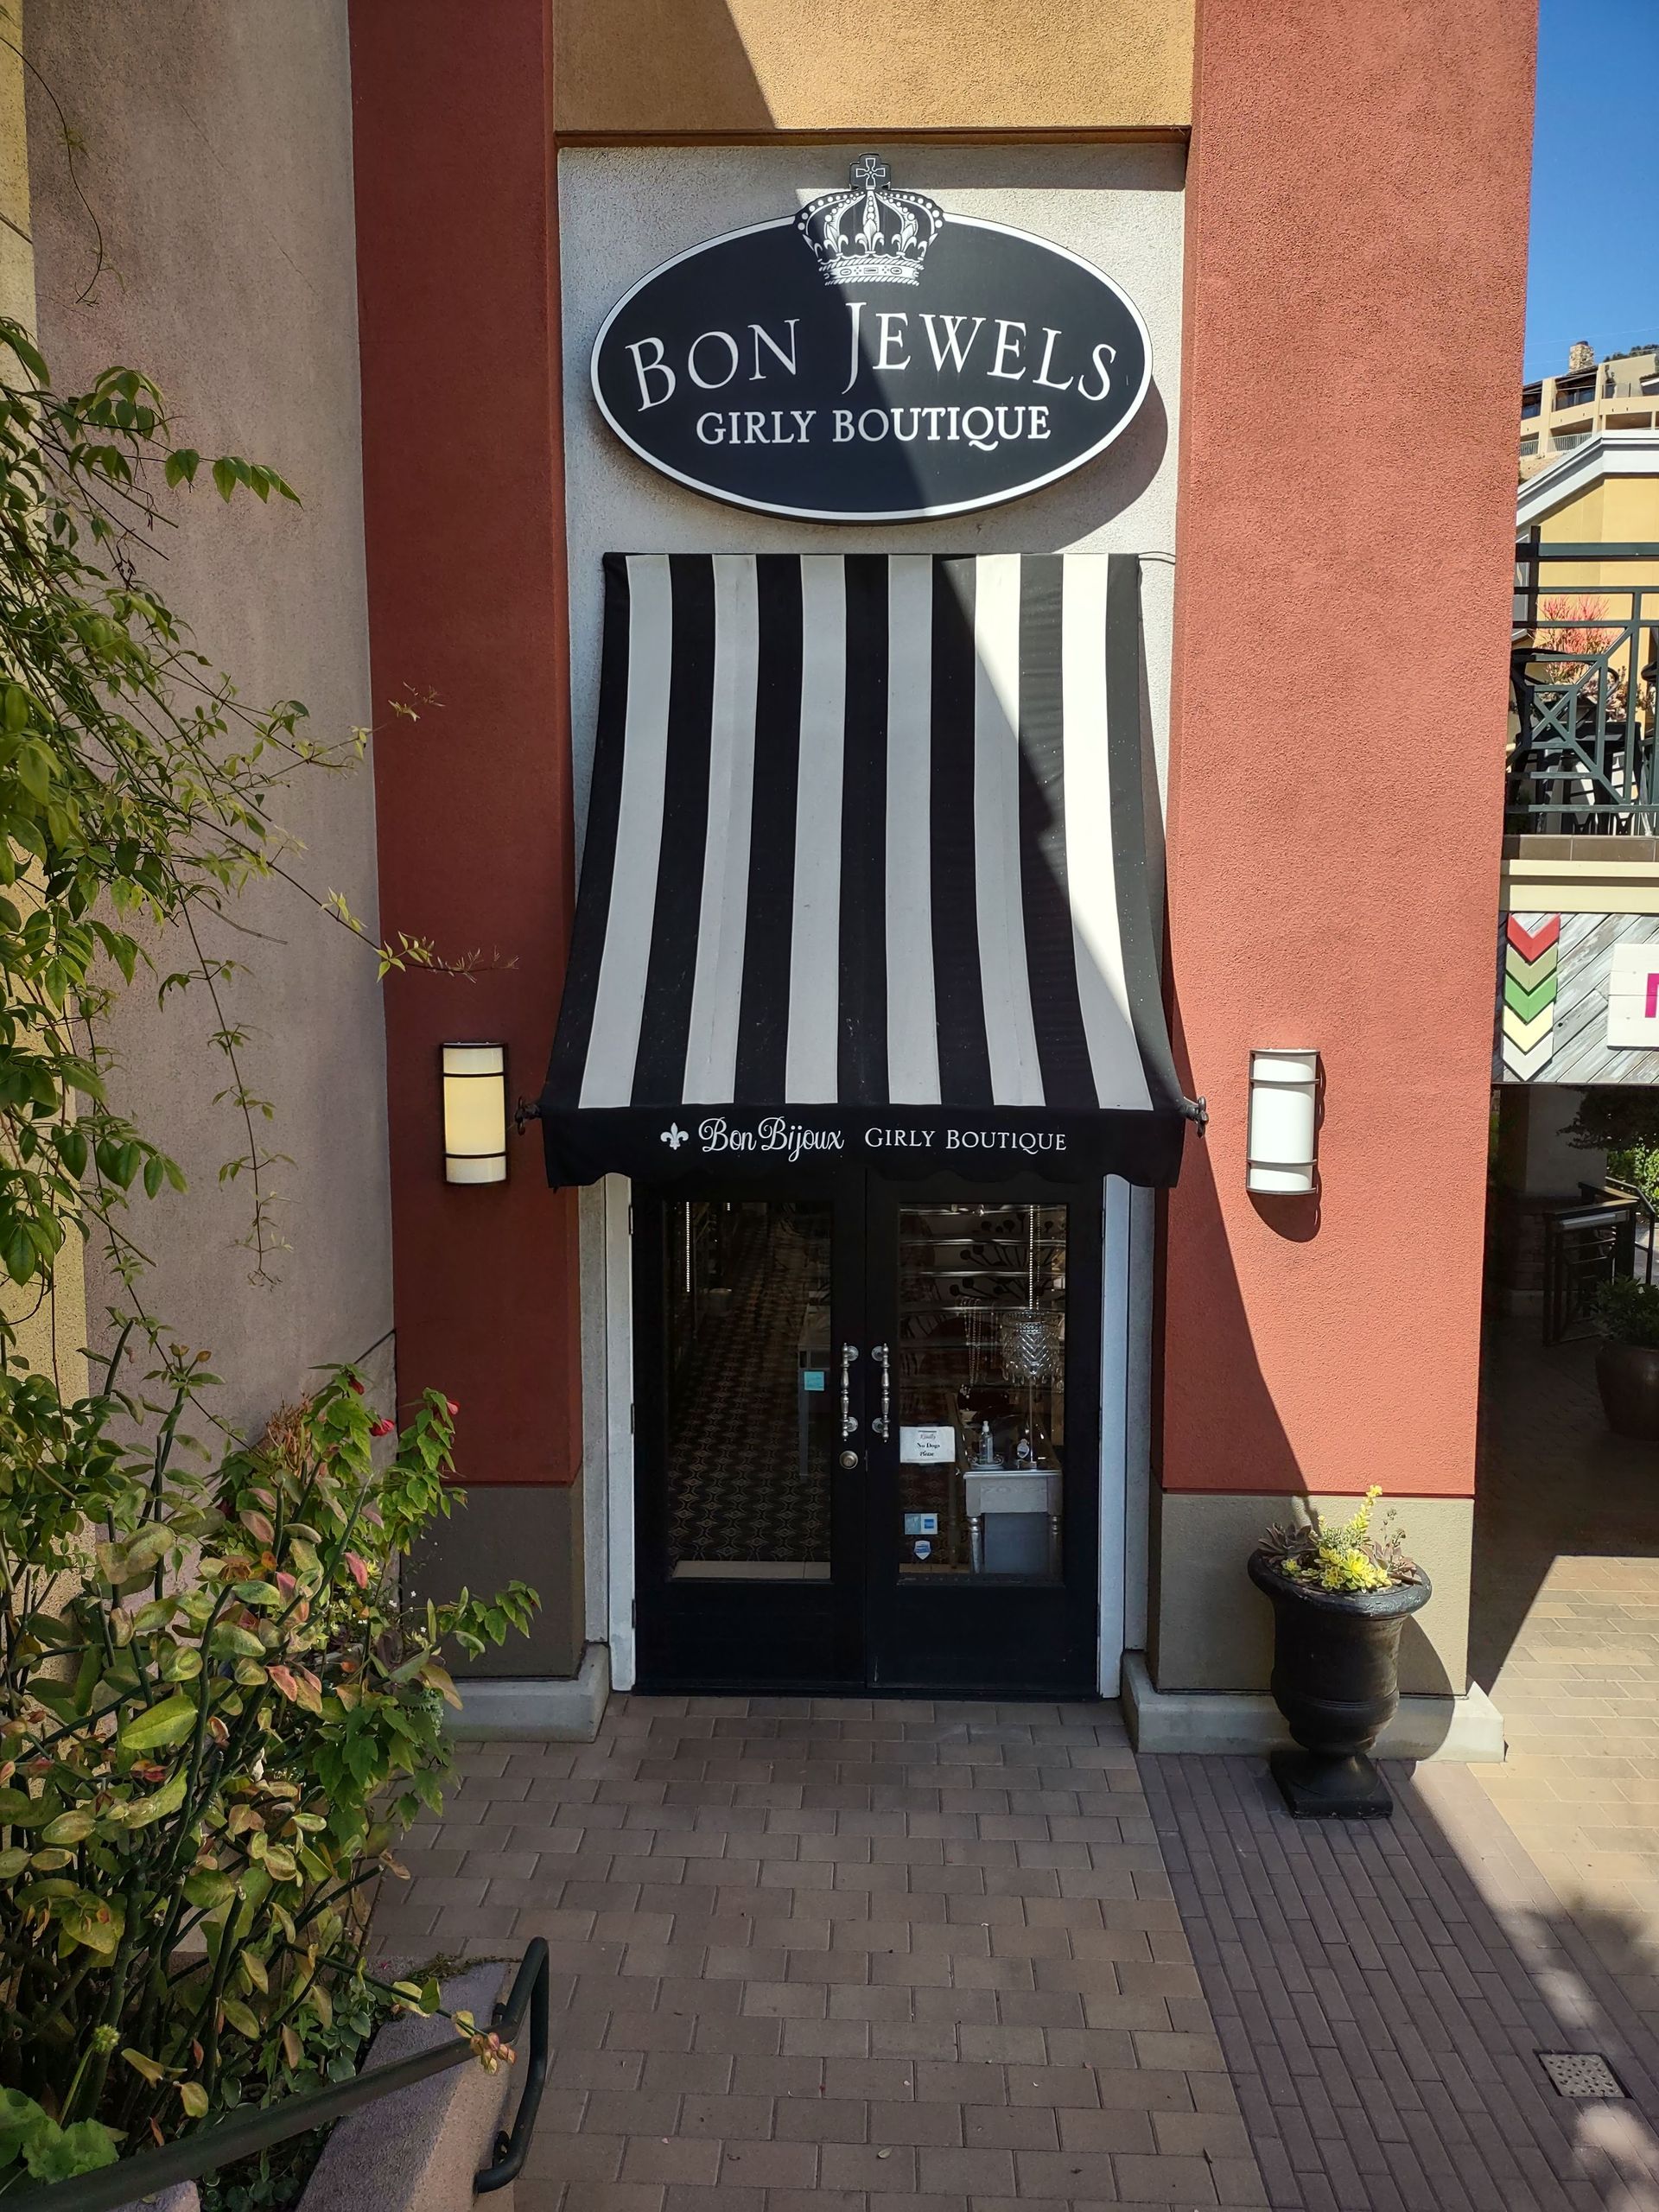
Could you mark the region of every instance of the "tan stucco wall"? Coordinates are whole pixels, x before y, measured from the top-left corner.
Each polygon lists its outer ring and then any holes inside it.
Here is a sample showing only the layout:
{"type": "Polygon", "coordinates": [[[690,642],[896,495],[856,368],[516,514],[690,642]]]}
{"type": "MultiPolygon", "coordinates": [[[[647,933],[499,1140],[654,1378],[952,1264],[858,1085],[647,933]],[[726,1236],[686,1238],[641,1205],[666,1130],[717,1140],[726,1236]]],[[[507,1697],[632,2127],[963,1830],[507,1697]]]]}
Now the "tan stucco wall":
{"type": "MultiPolygon", "coordinates": [[[[1358,1501],[1353,1497],[1164,1492],[1154,1496],[1156,1569],[1149,1662],[1159,1689],[1265,1690],[1271,1668],[1273,1632],[1271,1604],[1248,1579],[1244,1562],[1267,1527],[1305,1521],[1308,1504],[1333,1522],[1349,1517],[1358,1501]]],[[[1401,1643],[1400,1686],[1406,1694],[1460,1694],[1466,1689],[1473,1499],[1420,1497],[1399,1499],[1395,1505],[1408,1550],[1431,1579],[1433,1595],[1428,1605],[1405,1624],[1401,1643]]]]}
{"type": "MultiPolygon", "coordinates": [[[[1546,551],[1549,543],[1659,543],[1659,472],[1651,474],[1606,475],[1566,499],[1539,523],[1541,539],[1546,551]]],[[[1649,590],[1659,586],[1659,562],[1578,563],[1552,565],[1545,559],[1540,569],[1541,590],[1548,594],[1576,597],[1610,588],[1620,594],[1606,601],[1606,612],[1622,617],[1630,613],[1629,590],[1638,584],[1649,590]]],[[[1643,618],[1659,613],[1659,600],[1644,603],[1643,618]]]]}
{"type": "Polygon", "coordinates": [[[1582,847],[1630,844],[1632,840],[1585,837],[1581,839],[1522,838],[1518,853],[1505,855],[1502,876],[1502,911],[1526,913],[1659,914],[1659,859],[1604,858],[1601,854],[1561,855],[1554,849],[1568,844],[1582,847]]]}
{"type": "Polygon", "coordinates": [[[998,131],[1172,130],[1191,122],[1193,0],[559,0],[556,126],[561,133],[741,136],[791,131],[998,131]]]}
{"type": "Polygon", "coordinates": [[[24,69],[22,55],[22,0],[0,0],[0,314],[31,325],[34,319],[34,275],[24,127],[24,69]]]}
{"type": "MultiPolygon", "coordinates": [[[[175,501],[182,528],[168,540],[162,588],[194,628],[196,645],[253,700],[304,699],[319,740],[339,740],[370,720],[359,411],[346,0],[266,9],[188,0],[27,0],[27,53],[79,140],[79,181],[105,237],[105,266],[96,283],[93,226],[69,178],[59,118],[35,78],[28,90],[29,169],[41,336],[60,385],[127,361],[157,378],[189,444],[271,461],[297,486],[305,504],[222,503],[208,485],[175,501]]],[[[261,936],[207,928],[207,950],[248,964],[227,992],[227,1014],[249,1029],[245,1076],[276,1108],[264,1141],[290,1161],[271,1170],[290,1250],[276,1257],[274,1287],[251,1283],[245,1183],[220,1188],[218,1170],[245,1141],[233,1115],[213,1097],[227,1083],[207,997],[195,990],[157,1009],[154,983],[139,982],[106,1027],[119,1062],[112,1097],[184,1165],[189,1193],[135,1203],[127,1224],[154,1261],[143,1295],[182,1344],[210,1351],[226,1386],[215,1402],[224,1418],[249,1427],[302,1390],[316,1364],[379,1347],[380,1382],[390,1364],[391,1296],[382,1015],[373,958],[286,894],[262,887],[238,912],[261,936]]],[[[299,868],[324,891],[339,887],[373,924],[375,878],[373,786],[361,773],[306,781],[282,812],[306,848],[299,868]]],[[[120,1290],[99,1271],[96,1246],[88,1300],[95,1333],[120,1290]]],[[[159,948],[158,969],[186,964],[159,948]]]]}
{"type": "MultiPolygon", "coordinates": [[[[23,60],[22,0],[0,0],[0,313],[33,329],[37,317],[25,127],[25,69],[23,60]]],[[[20,1298],[10,1287],[3,1295],[17,1330],[16,1354],[28,1367],[54,1375],[63,1396],[79,1396],[85,1389],[86,1370],[81,1352],[86,1340],[84,1255],[79,1238],[72,1236],[60,1255],[48,1296],[20,1298]]]]}

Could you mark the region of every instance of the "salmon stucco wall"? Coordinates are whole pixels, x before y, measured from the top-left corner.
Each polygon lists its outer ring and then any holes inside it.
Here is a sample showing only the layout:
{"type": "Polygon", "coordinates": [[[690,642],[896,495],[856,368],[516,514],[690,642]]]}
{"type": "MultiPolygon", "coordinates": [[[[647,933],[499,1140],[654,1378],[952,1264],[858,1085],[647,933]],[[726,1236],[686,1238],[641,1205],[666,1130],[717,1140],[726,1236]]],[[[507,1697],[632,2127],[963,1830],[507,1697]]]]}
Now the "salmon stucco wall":
{"type": "Polygon", "coordinates": [[[1160,1474],[1166,1491],[1468,1495],[1472,1490],[1505,680],[1531,135],[1533,11],[1510,0],[1478,0],[1452,11],[1389,0],[1357,10],[1313,0],[1200,0],[1188,213],[1168,894],[1169,969],[1182,1070],[1212,1115],[1166,1210],[1160,1474]],[[1317,1197],[1254,1200],[1244,1188],[1249,1054],[1253,1046],[1318,1046],[1325,1075],[1317,1197]]]}
{"type": "MultiPolygon", "coordinates": [[[[438,1050],[444,1039],[505,1039],[513,1092],[538,1091],[563,971],[572,894],[553,156],[548,10],[520,1],[479,9],[462,0],[353,0],[351,16],[366,531],[382,906],[388,925],[432,938],[444,957],[473,961],[465,978],[412,971],[387,979],[386,1004],[394,1282],[404,1389],[439,1383],[459,1402],[457,1471],[468,1486],[569,1483],[582,1460],[574,1193],[549,1191],[538,1142],[510,1138],[509,1181],[495,1187],[454,1187],[444,1182],[438,1050]]],[[[491,1501],[476,1499],[455,1541],[485,1541],[491,1501]]],[[[522,1562],[548,1596],[545,1560],[522,1562]]]]}

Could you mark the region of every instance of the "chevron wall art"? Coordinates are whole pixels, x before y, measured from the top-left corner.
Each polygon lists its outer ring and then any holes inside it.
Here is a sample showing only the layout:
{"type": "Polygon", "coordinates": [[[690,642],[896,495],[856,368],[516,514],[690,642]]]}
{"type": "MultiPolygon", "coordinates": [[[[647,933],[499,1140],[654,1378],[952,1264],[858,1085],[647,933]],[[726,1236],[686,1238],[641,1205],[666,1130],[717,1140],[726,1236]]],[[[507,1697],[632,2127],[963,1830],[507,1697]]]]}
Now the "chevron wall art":
{"type": "Polygon", "coordinates": [[[1659,914],[1567,912],[1507,913],[1500,921],[1492,1079],[1500,1084],[1539,1082],[1557,1085],[1659,1085],[1659,1038],[1654,1021],[1643,1018],[1653,976],[1659,974],[1659,914]]]}
{"type": "Polygon", "coordinates": [[[1554,1046],[1553,1031],[1559,985],[1559,946],[1562,923],[1560,914],[1531,917],[1529,924],[1513,912],[1504,918],[1500,1029],[1502,1063],[1505,1075],[1513,1079],[1531,1080],[1550,1059],[1554,1046]]]}

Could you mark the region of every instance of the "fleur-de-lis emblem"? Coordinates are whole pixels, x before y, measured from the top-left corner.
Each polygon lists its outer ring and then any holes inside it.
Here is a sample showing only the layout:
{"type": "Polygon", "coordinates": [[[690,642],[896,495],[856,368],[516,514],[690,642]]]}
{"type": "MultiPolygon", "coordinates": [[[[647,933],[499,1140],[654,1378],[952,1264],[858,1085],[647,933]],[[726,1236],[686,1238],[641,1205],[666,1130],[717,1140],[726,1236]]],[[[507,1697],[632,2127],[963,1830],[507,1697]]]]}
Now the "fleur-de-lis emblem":
{"type": "Polygon", "coordinates": [[[660,1141],[670,1146],[671,1151],[677,1153],[680,1146],[688,1141],[689,1133],[680,1128],[677,1123],[671,1123],[669,1128],[661,1133],[660,1141]]]}

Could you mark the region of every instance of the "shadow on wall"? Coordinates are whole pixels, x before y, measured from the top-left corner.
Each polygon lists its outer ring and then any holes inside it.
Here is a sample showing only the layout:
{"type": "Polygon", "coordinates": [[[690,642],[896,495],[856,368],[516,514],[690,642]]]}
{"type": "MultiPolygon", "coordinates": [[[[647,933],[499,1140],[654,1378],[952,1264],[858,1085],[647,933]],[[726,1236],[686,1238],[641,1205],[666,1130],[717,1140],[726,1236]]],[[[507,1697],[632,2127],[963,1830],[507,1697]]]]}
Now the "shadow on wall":
{"type": "MultiPolygon", "coordinates": [[[[1228,1490],[1249,1484],[1307,1494],[1300,1464],[1258,1362],[1252,1330],[1235,1271],[1230,1265],[1209,1270],[1198,1288],[1199,1319],[1206,1363],[1230,1378],[1225,1410],[1201,1404],[1198,1414],[1201,1460],[1224,1472],[1228,1490]],[[1241,1466],[1236,1459],[1236,1436],[1240,1430],[1264,1440],[1268,1465],[1241,1466]]],[[[1218,1185],[1219,1172],[1244,1173],[1244,1160],[1219,1160],[1213,1125],[1208,1133],[1190,1135],[1184,1150],[1180,1172],[1180,1203],[1192,1241],[1211,1251],[1231,1251],[1218,1185]]],[[[1169,1014],[1172,1052],[1182,1088],[1190,1097],[1199,1092],[1185,1040],[1178,988],[1172,990],[1169,1014]]]]}
{"type": "MultiPolygon", "coordinates": [[[[744,38],[733,19],[728,0],[655,0],[655,34],[620,41],[606,9],[559,10],[556,83],[583,116],[664,111],[682,115],[684,130],[718,129],[726,136],[747,130],[771,134],[775,126],[772,110],[753,70],[744,38]],[[691,86],[715,91],[719,112],[698,114],[689,110],[686,92],[691,86]]],[[[649,18],[645,8],[635,12],[643,30],[649,18]]]]}
{"type": "MultiPolygon", "coordinates": [[[[1230,1258],[1231,1238],[1221,1201],[1219,1176],[1246,1173],[1242,1144],[1235,1156],[1217,1150],[1213,1132],[1188,1139],[1181,1169],[1180,1203],[1191,1243],[1208,1254],[1228,1254],[1227,1265],[1211,1265],[1199,1289],[1197,1319],[1175,1355],[1192,1376],[1212,1370],[1229,1378],[1225,1402],[1211,1405],[1199,1380],[1183,1413],[1186,1456],[1219,1473],[1218,1493],[1169,1494],[1161,1490],[1161,1467],[1154,1498],[1160,1516],[1159,1579],[1149,1634],[1151,1670],[1160,1687],[1224,1689],[1249,1681],[1265,1686],[1270,1671],[1273,1630],[1270,1603],[1246,1580],[1245,1560],[1273,1518],[1308,1510],[1313,1494],[1261,1368],[1247,1309],[1230,1258]],[[1249,1465],[1240,1459],[1239,1436],[1253,1440],[1249,1465]],[[1162,1573],[1166,1544],[1179,1571],[1162,1573]]],[[[1418,1616],[1402,1623],[1399,1676],[1405,1694],[1450,1700],[1462,1693],[1418,1616]]],[[[1274,1234],[1291,1243],[1306,1243],[1319,1234],[1318,1185],[1311,1198],[1253,1196],[1255,1212],[1274,1234]]],[[[1189,1096],[1196,1088],[1176,989],[1171,993],[1170,1029],[1177,1070],[1189,1096]]],[[[1161,1328],[1156,1337],[1160,1361],[1166,1356],[1161,1328]]]]}

